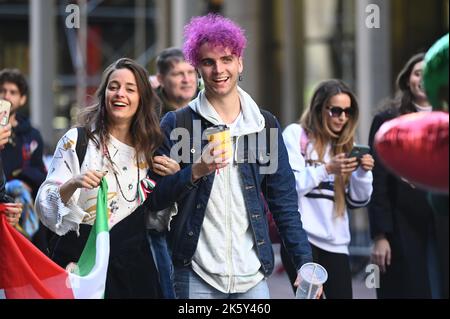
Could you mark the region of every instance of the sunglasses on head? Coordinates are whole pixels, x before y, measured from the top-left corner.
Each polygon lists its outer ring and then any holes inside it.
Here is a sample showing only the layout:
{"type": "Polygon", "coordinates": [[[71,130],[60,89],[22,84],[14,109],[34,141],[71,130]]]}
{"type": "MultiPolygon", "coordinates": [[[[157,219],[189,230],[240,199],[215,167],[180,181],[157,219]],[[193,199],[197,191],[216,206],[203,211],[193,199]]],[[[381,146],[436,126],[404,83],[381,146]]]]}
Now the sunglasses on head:
{"type": "Polygon", "coordinates": [[[335,106],[332,106],[327,108],[331,117],[341,117],[342,113],[346,113],[345,114],[347,118],[351,117],[354,113],[354,112],[353,108],[343,108],[335,106]]]}

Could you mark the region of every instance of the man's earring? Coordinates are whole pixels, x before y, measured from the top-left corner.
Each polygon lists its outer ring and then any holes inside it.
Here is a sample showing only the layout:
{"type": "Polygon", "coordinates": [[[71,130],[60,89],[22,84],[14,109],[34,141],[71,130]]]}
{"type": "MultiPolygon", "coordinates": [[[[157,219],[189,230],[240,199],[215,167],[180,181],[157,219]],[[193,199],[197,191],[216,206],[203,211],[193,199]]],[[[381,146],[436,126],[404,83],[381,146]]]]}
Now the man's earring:
{"type": "Polygon", "coordinates": [[[242,74],[239,74],[239,78],[238,79],[239,81],[243,81],[243,77],[242,74]]]}
{"type": "Polygon", "coordinates": [[[197,72],[197,86],[198,90],[201,90],[203,87],[203,81],[201,76],[199,72],[197,72]]]}

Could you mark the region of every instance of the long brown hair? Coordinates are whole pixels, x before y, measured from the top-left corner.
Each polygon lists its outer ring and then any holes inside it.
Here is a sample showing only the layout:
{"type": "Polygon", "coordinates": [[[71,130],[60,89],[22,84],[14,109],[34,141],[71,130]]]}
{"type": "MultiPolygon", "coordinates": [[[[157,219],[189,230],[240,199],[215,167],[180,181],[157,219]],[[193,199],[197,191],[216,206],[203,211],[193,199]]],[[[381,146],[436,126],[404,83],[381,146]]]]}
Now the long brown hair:
{"type": "MultiPolygon", "coordinates": [[[[314,92],[310,105],[303,114],[300,120],[301,125],[308,135],[309,140],[313,142],[314,148],[318,155],[319,161],[323,162],[327,145],[331,144],[331,157],[341,153],[347,153],[352,149],[354,142],[354,137],[359,116],[359,109],[357,100],[355,96],[348,86],[343,81],[336,79],[332,79],[320,83],[314,92]],[[351,107],[353,110],[353,115],[351,116],[340,134],[334,133],[329,127],[327,121],[323,118],[324,114],[324,110],[328,105],[330,99],[334,96],[339,94],[345,94],[349,96],[351,100],[351,107]]],[[[337,216],[343,216],[345,211],[345,189],[349,180],[349,176],[345,176],[335,175],[334,188],[335,195],[334,202],[334,208],[337,216]]]]}
{"type": "Polygon", "coordinates": [[[106,112],[106,90],[111,74],[115,71],[121,69],[128,69],[134,74],[140,99],[138,108],[132,120],[130,131],[133,146],[136,150],[137,156],[144,155],[149,168],[152,168],[153,162],[152,158],[155,151],[162,143],[163,139],[159,123],[159,118],[156,112],[155,107],[157,103],[157,98],[151,87],[148,74],[146,70],[134,61],[128,58],[121,58],[109,66],[103,73],[101,84],[97,90],[96,94],[98,102],[81,110],[78,116],[78,125],[85,128],[89,139],[93,140],[99,150],[101,145],[106,145],[109,140],[109,127],[110,123],[106,112]],[[95,138],[93,134],[98,134],[100,141],[95,138]]]}

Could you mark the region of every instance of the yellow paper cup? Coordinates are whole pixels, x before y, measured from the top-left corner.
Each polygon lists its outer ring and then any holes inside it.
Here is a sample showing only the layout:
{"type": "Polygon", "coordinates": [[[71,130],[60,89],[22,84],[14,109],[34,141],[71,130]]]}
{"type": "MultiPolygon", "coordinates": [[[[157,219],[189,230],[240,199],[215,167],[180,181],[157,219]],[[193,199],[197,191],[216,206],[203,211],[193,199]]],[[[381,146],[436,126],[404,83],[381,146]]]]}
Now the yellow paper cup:
{"type": "Polygon", "coordinates": [[[223,154],[223,158],[227,158],[231,157],[232,152],[232,148],[230,130],[226,125],[216,125],[205,130],[205,134],[207,138],[210,143],[220,141],[221,143],[220,145],[215,147],[216,150],[223,150],[227,151],[223,154]]]}

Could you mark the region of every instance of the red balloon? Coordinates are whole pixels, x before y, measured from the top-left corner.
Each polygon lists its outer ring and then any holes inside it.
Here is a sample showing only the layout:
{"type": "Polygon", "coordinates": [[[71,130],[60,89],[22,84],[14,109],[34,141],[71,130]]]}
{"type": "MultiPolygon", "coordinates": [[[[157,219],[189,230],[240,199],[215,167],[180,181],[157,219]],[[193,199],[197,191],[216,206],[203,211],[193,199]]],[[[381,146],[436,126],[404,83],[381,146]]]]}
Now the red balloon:
{"type": "Polygon", "coordinates": [[[392,171],[397,175],[420,187],[431,191],[448,193],[449,189],[449,114],[444,112],[418,112],[404,115],[387,122],[382,125],[375,136],[374,147],[380,159],[386,167],[392,171]]]}

